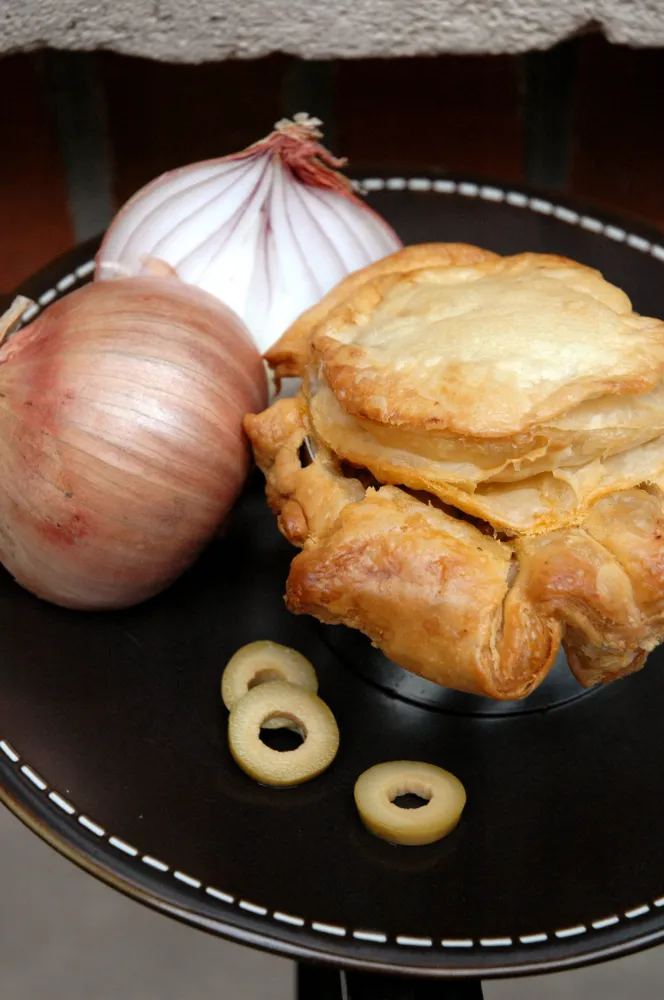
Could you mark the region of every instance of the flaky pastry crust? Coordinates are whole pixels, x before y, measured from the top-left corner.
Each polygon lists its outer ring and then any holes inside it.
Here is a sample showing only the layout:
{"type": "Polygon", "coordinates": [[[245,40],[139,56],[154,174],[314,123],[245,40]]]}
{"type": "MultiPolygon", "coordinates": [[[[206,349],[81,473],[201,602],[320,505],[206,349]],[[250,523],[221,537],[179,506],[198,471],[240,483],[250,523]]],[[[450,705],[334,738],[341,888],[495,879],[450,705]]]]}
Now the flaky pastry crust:
{"type": "Polygon", "coordinates": [[[268,498],[285,536],[303,551],[293,560],[286,590],[287,606],[295,613],[309,613],[328,623],[342,623],[361,630],[393,661],[426,678],[449,687],[502,700],[523,698],[539,684],[552,665],[562,637],[571,669],[585,686],[618,678],[639,668],[664,631],[664,500],[659,490],[632,489],[606,497],[593,507],[584,526],[501,542],[477,527],[393,486],[364,487],[359,479],[345,476],[334,457],[318,443],[314,461],[303,465],[302,444],[310,430],[302,397],[278,401],[263,414],[246,416],[246,428],[268,485],[268,498]]]}
{"type": "Polygon", "coordinates": [[[315,305],[301,315],[275,344],[266,352],[265,357],[278,379],[286,377],[302,377],[311,359],[311,344],[312,332],[322,324],[337,307],[342,306],[347,298],[369,281],[393,275],[401,275],[432,265],[472,265],[500,258],[496,254],[471,245],[460,244],[418,244],[391,254],[368,266],[352,273],[344,279],[315,305]]]}
{"type": "Polygon", "coordinates": [[[439,684],[498,699],[524,698],[544,679],[562,641],[572,671],[584,686],[605,682],[637,670],[664,635],[664,324],[634,314],[627,296],[590,269],[563,258],[528,253],[506,258],[461,243],[407,248],[349,277],[296,322],[267,356],[278,376],[301,375],[301,393],[246,419],[246,429],[266,478],[268,499],[284,535],[301,550],[292,563],[285,596],[290,610],[360,629],[393,661],[439,684]]]}
{"type": "MultiPolygon", "coordinates": [[[[642,396],[633,416],[626,413],[630,399],[624,398],[625,405],[612,407],[613,425],[602,424],[597,411],[588,414],[589,433],[567,414],[555,423],[539,427],[529,435],[473,441],[430,433],[380,427],[347,415],[327,386],[319,384],[314,392],[308,384],[305,389],[313,432],[336,455],[369,471],[381,483],[399,485],[426,492],[472,516],[482,519],[508,534],[539,533],[582,521],[590,505],[603,496],[645,481],[656,482],[664,475],[664,383],[642,396]]],[[[590,402],[575,410],[591,410],[590,402]]]]}
{"type": "Polygon", "coordinates": [[[664,323],[634,313],[626,293],[605,281],[599,272],[561,256],[527,253],[504,257],[464,244],[429,244],[405,248],[347,277],[310,311],[305,312],[265,356],[277,375],[303,375],[306,367],[318,367],[348,413],[392,426],[446,430],[458,435],[497,437],[519,433],[606,391],[615,395],[649,391],[659,382],[664,366],[664,323]]]}

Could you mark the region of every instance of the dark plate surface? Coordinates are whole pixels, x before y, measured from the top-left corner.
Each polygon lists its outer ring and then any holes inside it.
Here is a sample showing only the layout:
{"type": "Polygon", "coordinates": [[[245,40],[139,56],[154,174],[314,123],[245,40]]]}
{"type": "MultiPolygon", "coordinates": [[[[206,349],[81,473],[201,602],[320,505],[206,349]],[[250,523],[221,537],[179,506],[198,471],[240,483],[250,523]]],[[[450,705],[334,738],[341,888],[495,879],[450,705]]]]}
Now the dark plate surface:
{"type": "MultiPolygon", "coordinates": [[[[0,676],[0,798],[36,831],[75,861],[140,900],[211,931],[289,955],[432,975],[496,975],[549,970],[619,954],[664,939],[664,757],[660,721],[664,700],[663,654],[655,652],[640,675],[579,697],[562,672],[547,694],[517,713],[490,713],[479,699],[430,699],[418,689],[394,692],[394,673],[372,659],[362,641],[286,613],[281,597],[292,551],[276,529],[255,476],[225,533],[191,572],[160,598],[127,612],[99,615],[68,612],[38,601],[0,574],[4,656],[0,676]],[[298,789],[271,790],[255,784],[232,764],[218,686],[223,665],[238,646],[261,637],[294,645],[312,659],[320,676],[321,692],[338,718],[342,740],[339,757],[325,775],[298,789]],[[414,849],[393,847],[366,834],[355,813],[351,789],[359,773],[379,760],[422,758],[458,773],[468,791],[468,806],[458,830],[437,845],[414,849]]],[[[597,267],[631,294],[637,310],[664,315],[663,253],[658,234],[556,201],[469,182],[401,178],[373,179],[372,203],[394,224],[405,241],[464,240],[506,253],[526,249],[564,253],[597,267]]],[[[39,276],[26,291],[46,302],[85,278],[86,248],[39,276]]]]}

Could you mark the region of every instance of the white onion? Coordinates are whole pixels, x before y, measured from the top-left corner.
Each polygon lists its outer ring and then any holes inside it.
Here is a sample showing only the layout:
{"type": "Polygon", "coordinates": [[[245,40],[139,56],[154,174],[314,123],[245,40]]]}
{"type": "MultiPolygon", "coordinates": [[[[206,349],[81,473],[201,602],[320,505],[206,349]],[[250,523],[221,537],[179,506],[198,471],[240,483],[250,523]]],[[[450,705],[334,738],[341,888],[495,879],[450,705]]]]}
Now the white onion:
{"type": "MultiPolygon", "coordinates": [[[[103,609],[129,606],[156,594],[187,568],[215,533],[242,486],[250,461],[242,427],[243,414],[263,408],[266,394],[262,361],[241,320],[215,298],[171,278],[138,277],[123,281],[89,285],[57,301],[26,328],[17,332],[0,347],[0,560],[21,584],[39,596],[67,607],[103,609]]],[[[11,309],[0,325],[9,329],[13,318],[11,309]]]]}
{"type": "Polygon", "coordinates": [[[261,351],[267,350],[293,321],[349,273],[398,249],[402,243],[385,221],[354,194],[347,179],[334,168],[345,162],[334,158],[319,143],[318,120],[297,114],[294,121],[279,122],[271,135],[240,153],[196,164],[165,174],[141,190],[123,207],[109,229],[97,258],[97,277],[102,280],[141,274],[146,259],[153,258],[169,263],[182,281],[207,290],[233,309],[247,325],[261,351]]]}

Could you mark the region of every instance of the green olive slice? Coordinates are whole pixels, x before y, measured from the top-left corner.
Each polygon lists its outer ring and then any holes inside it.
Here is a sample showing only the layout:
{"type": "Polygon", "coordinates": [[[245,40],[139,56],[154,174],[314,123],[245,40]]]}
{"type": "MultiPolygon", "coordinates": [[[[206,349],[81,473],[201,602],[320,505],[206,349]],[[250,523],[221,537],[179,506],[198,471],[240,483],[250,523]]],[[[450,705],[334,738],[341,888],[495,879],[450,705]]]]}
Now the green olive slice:
{"type": "Polygon", "coordinates": [[[248,644],[238,649],[228,662],[223,672],[221,692],[224,704],[230,710],[241,697],[254,687],[266,682],[279,680],[288,682],[314,693],[318,691],[318,681],[314,669],[309,660],[296,650],[269,640],[260,640],[248,644]]]}
{"type": "Polygon", "coordinates": [[[234,704],[229,717],[228,736],[231,753],[238,764],[247,774],[264,784],[278,786],[296,785],[309,780],[324,771],[335,757],[339,744],[339,733],[335,718],[328,706],[315,694],[293,684],[282,681],[272,681],[255,686],[234,704]],[[281,752],[271,749],[260,740],[260,730],[271,721],[276,721],[282,726],[298,729],[303,738],[302,744],[292,751],[281,752]]]}
{"type": "Polygon", "coordinates": [[[450,833],[458,823],[466,802],[466,794],[463,784],[451,773],[431,764],[407,761],[395,761],[377,764],[363,773],[356,782],[354,792],[355,802],[362,821],[369,831],[381,838],[396,844],[413,846],[433,843],[450,833]],[[428,801],[420,808],[403,809],[394,801],[405,794],[414,794],[428,801]]]}

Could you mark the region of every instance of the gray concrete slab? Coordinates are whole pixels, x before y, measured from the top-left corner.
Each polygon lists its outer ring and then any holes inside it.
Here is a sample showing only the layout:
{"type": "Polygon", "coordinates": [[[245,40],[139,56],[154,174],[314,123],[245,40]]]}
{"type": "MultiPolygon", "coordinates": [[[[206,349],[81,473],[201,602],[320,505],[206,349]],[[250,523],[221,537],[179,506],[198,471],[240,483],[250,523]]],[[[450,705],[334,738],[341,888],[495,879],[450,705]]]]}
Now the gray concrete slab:
{"type": "Polygon", "coordinates": [[[611,42],[652,47],[664,44],[664,7],[659,0],[459,0],[292,0],[195,0],[116,0],[112,3],[75,0],[5,0],[0,6],[0,51],[28,50],[48,46],[57,49],[89,50],[99,48],[175,62],[199,62],[229,58],[253,58],[279,51],[311,59],[433,55],[444,52],[477,53],[520,52],[546,48],[591,26],[602,30],[611,42]]]}

